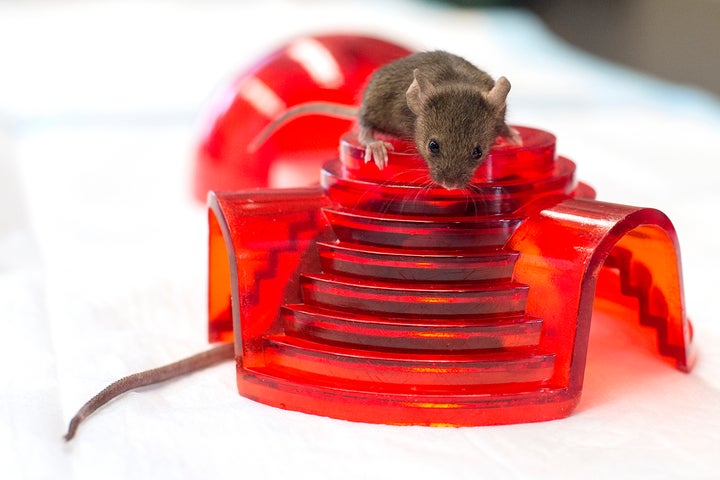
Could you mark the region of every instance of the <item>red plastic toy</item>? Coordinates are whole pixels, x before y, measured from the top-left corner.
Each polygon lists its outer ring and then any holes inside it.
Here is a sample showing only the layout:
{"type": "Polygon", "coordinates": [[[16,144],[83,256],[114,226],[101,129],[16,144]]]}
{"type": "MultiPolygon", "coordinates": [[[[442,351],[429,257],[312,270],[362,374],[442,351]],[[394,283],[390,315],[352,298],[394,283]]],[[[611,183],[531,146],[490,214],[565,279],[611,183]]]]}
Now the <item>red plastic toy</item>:
{"type": "Polygon", "coordinates": [[[299,118],[286,128],[279,129],[257,152],[249,153],[247,146],[265,126],[291,106],[310,101],[322,100],[352,105],[357,104],[366,80],[379,66],[409,54],[409,49],[375,38],[341,35],[327,35],[299,38],[265,57],[255,65],[238,75],[218,96],[215,102],[208,110],[207,130],[202,135],[197,150],[194,180],[196,198],[205,202],[208,190],[227,191],[259,187],[281,187],[305,185],[318,182],[318,172],[325,160],[337,156],[338,139],[353,123],[349,120],[317,116],[299,118]]]}
{"type": "MultiPolygon", "coordinates": [[[[377,423],[437,425],[483,425],[549,420],[569,415],[581,397],[593,303],[596,296],[618,303],[629,297],[637,300],[640,324],[656,329],[658,350],[684,372],[692,368],[691,327],[685,313],[676,230],[661,211],[595,201],[593,188],[574,180],[575,163],[555,153],[555,136],[537,129],[517,127],[523,139],[523,147],[497,142],[486,162],[478,169],[471,189],[451,191],[428,186],[426,168],[411,146],[397,141],[384,171],[362,161],[363,150],[351,131],[341,137],[339,158],[326,157],[319,186],[289,189],[259,189],[209,194],[209,333],[211,341],[235,341],[239,392],[247,397],[273,406],[344,419],[377,423]]],[[[287,125],[259,155],[266,168],[284,146],[311,135],[324,145],[336,131],[307,122],[287,125]]],[[[379,55],[370,39],[333,37],[379,55]]],[[[268,119],[243,129],[244,141],[269,123],[268,119]]],[[[208,186],[206,174],[198,183],[198,192],[208,186]]],[[[353,77],[352,89],[363,80],[353,77]]]]}

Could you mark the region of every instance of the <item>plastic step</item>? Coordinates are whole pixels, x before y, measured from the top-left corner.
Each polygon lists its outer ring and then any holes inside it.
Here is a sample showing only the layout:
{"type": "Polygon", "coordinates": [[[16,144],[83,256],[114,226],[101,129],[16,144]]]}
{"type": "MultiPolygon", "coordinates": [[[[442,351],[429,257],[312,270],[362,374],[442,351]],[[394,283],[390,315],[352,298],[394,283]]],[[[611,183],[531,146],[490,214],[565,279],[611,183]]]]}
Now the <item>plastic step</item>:
{"type": "Polygon", "coordinates": [[[443,218],[421,217],[405,217],[379,214],[373,215],[330,209],[323,210],[337,237],[343,242],[391,246],[395,247],[425,249],[455,249],[488,247],[492,246],[500,248],[504,245],[520,223],[521,218],[495,218],[449,217],[443,218]]]}
{"type": "Polygon", "coordinates": [[[317,244],[323,272],[394,280],[444,282],[475,281],[510,279],[517,256],[517,252],[506,252],[493,249],[478,251],[411,250],[369,245],[353,244],[344,242],[336,243],[319,243],[317,244]]]}
{"type": "Polygon", "coordinates": [[[429,387],[413,385],[363,384],[294,374],[287,369],[267,367],[238,370],[239,391],[245,396],[276,407],[353,421],[402,425],[458,426],[467,425],[490,425],[547,420],[565,417],[577,404],[580,397],[569,395],[567,389],[555,387],[549,384],[482,385],[467,387],[429,387]]]}
{"type": "Polygon", "coordinates": [[[446,352],[523,348],[538,345],[542,327],[542,320],[524,315],[483,317],[463,317],[459,319],[436,318],[422,319],[404,316],[380,317],[319,308],[304,304],[283,306],[282,311],[286,334],[318,342],[325,342],[366,348],[446,352]]]}
{"type": "Polygon", "coordinates": [[[386,282],[327,274],[301,275],[302,294],[304,303],[336,309],[350,310],[362,313],[416,315],[425,316],[486,315],[508,314],[524,312],[528,291],[527,285],[510,282],[483,282],[444,284],[420,283],[386,282]]]}
{"type": "Polygon", "coordinates": [[[287,369],[291,371],[333,379],[366,383],[439,386],[517,384],[548,381],[553,372],[554,354],[521,354],[504,352],[489,354],[429,354],[363,350],[317,343],[289,336],[274,336],[264,339],[264,355],[266,367],[287,369]]]}

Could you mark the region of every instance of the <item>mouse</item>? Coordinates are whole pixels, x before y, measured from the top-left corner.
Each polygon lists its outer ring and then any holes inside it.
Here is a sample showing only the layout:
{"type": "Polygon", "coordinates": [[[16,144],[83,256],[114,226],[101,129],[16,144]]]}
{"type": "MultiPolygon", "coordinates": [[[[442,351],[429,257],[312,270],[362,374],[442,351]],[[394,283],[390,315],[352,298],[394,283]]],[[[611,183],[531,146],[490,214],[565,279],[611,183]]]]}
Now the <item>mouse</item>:
{"type": "Polygon", "coordinates": [[[67,432],[63,437],[66,442],[72,440],[75,436],[79,426],[85,419],[97,410],[115,398],[127,392],[146,386],[157,384],[208,368],[212,366],[235,358],[234,343],[223,343],[208,350],[164,366],[132,374],[113,382],[84,404],[73,417],[69,424],[67,432]]]}
{"type": "MultiPolygon", "coordinates": [[[[380,170],[388,165],[388,150],[393,148],[391,143],[377,138],[376,134],[385,134],[414,142],[420,155],[428,165],[431,179],[446,190],[462,189],[469,185],[476,169],[486,158],[495,139],[500,136],[516,144],[521,144],[519,133],[505,123],[506,101],[511,85],[504,76],[496,80],[460,56],[439,51],[418,52],[386,64],[375,72],[364,89],[360,107],[329,102],[309,102],[292,107],[268,125],[248,147],[248,151],[255,151],[282,125],[301,115],[318,114],[357,119],[359,130],[358,139],[365,148],[365,163],[373,161],[380,170]]],[[[67,442],[74,438],[80,424],[89,416],[115,398],[129,391],[174,379],[235,358],[234,344],[227,343],[167,365],[132,374],[110,384],[82,406],[71,420],[64,438],[67,442]]]]}
{"type": "Polygon", "coordinates": [[[468,186],[475,171],[485,160],[495,139],[500,136],[515,144],[522,144],[518,132],[506,123],[506,99],[511,87],[510,83],[504,75],[495,80],[488,74],[460,56],[441,50],[414,53],[384,65],[373,73],[364,89],[359,107],[328,102],[308,102],[292,107],[268,125],[247,147],[253,153],[282,125],[301,115],[318,114],[347,118],[355,118],[359,127],[358,140],[365,148],[364,162],[373,161],[381,171],[388,163],[388,151],[393,144],[377,138],[377,134],[386,134],[414,142],[418,152],[427,164],[432,181],[450,191],[468,186]]]}

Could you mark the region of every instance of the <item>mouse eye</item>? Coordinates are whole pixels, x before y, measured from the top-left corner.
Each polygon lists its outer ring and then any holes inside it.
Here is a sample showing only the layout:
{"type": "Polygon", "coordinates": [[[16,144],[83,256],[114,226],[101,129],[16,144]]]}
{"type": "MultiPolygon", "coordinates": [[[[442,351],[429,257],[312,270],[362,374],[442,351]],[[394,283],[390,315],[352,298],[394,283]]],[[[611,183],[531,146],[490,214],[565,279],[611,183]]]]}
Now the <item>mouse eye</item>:
{"type": "Polygon", "coordinates": [[[482,155],[483,153],[481,148],[476,146],[473,150],[471,155],[473,160],[475,160],[479,159],[482,155]]]}
{"type": "Polygon", "coordinates": [[[429,141],[428,146],[429,151],[434,155],[438,155],[440,152],[440,146],[438,142],[434,139],[429,141]]]}

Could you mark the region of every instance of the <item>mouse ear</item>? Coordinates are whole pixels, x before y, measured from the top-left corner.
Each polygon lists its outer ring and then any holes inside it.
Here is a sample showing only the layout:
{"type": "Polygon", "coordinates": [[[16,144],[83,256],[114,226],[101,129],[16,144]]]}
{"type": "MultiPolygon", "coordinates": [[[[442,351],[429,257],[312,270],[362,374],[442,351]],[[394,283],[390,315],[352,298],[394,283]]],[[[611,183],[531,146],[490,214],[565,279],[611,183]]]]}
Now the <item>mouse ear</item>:
{"type": "Polygon", "coordinates": [[[417,69],[413,70],[414,80],[406,92],[407,103],[411,111],[417,115],[419,115],[422,111],[429,98],[433,95],[436,90],[433,84],[417,69]]]}
{"type": "Polygon", "coordinates": [[[506,98],[509,92],[511,87],[510,82],[505,78],[507,77],[502,76],[497,79],[493,87],[486,96],[486,100],[490,104],[496,108],[500,108],[504,107],[506,102],[506,98]]]}

